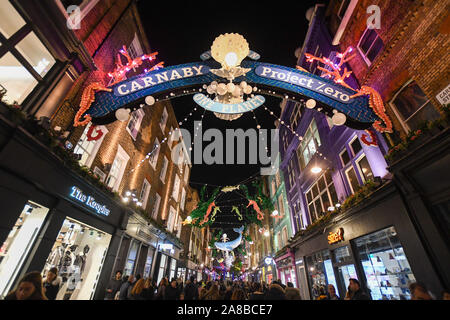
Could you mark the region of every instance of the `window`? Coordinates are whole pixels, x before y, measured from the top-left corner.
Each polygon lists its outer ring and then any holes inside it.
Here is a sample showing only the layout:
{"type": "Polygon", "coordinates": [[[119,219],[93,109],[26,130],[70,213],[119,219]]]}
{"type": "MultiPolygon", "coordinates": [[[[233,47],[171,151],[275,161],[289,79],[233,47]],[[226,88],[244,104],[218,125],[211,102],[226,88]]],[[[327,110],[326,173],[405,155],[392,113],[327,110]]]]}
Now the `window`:
{"type": "Polygon", "coordinates": [[[354,169],[352,165],[350,168],[349,168],[345,171],[351,190],[352,194],[353,193],[359,189],[359,183],[354,169]]]}
{"type": "Polygon", "coordinates": [[[151,153],[149,160],[149,162],[153,168],[154,169],[156,169],[160,148],[160,146],[158,138],[155,138],[151,153]]]}
{"type": "Polygon", "coordinates": [[[284,151],[286,151],[289,145],[288,140],[288,135],[286,130],[283,130],[283,137],[282,135],[283,143],[284,151]]]}
{"type": "Polygon", "coordinates": [[[38,84],[43,84],[44,78],[51,68],[55,65],[56,61],[51,54],[33,31],[32,27],[27,23],[11,4],[9,1],[2,1],[2,8],[0,12],[0,41],[2,48],[9,48],[0,54],[0,84],[6,91],[3,100],[8,103],[15,103],[22,104],[26,98],[38,84]]]}
{"type": "Polygon", "coordinates": [[[169,232],[172,232],[174,227],[176,217],[176,213],[175,209],[171,206],[170,205],[169,216],[167,222],[167,228],[169,232]]]}
{"type": "Polygon", "coordinates": [[[178,201],[179,191],[180,184],[180,180],[178,176],[179,175],[175,175],[175,178],[172,193],[172,198],[176,201],[178,201]]]}
{"type": "Polygon", "coordinates": [[[368,181],[366,180],[373,180],[374,178],[374,176],[370,166],[367,159],[365,155],[363,154],[356,162],[358,168],[361,176],[364,183],[368,181]]]}
{"type": "Polygon", "coordinates": [[[417,128],[421,122],[428,120],[433,120],[437,119],[441,116],[429,99],[415,81],[410,81],[404,86],[396,94],[390,103],[406,132],[417,128]]]}
{"type": "Polygon", "coordinates": [[[281,232],[278,232],[276,236],[276,251],[280,250],[283,247],[282,242],[281,236],[281,232]]]}
{"type": "Polygon", "coordinates": [[[175,140],[175,131],[174,133],[173,128],[171,125],[169,133],[170,131],[171,135],[170,133],[170,138],[168,140],[168,144],[170,149],[172,149],[172,145],[174,140],[175,140]]]}
{"type": "Polygon", "coordinates": [[[329,171],[326,171],[306,193],[306,195],[310,217],[312,222],[316,220],[327,211],[330,206],[334,206],[338,201],[336,193],[331,175],[329,171]]]}
{"type": "Polygon", "coordinates": [[[131,116],[127,126],[126,129],[133,139],[135,141],[140,128],[142,120],[145,115],[145,114],[142,108],[138,109],[131,113],[131,116]]]}
{"type": "Polygon", "coordinates": [[[276,193],[276,186],[275,181],[272,177],[271,182],[271,189],[272,195],[273,197],[276,193]]]}
{"type": "Polygon", "coordinates": [[[165,127],[167,122],[168,116],[168,114],[166,109],[165,106],[160,120],[160,124],[159,122],[162,131],[164,132],[165,127]]]}
{"type": "Polygon", "coordinates": [[[112,191],[117,191],[120,185],[129,157],[128,155],[120,145],[118,145],[118,149],[116,155],[116,156],[112,165],[107,179],[106,180],[106,184],[114,190],[112,191]]]}
{"type": "Polygon", "coordinates": [[[295,131],[296,129],[301,116],[302,111],[301,106],[298,102],[294,106],[293,111],[290,117],[291,128],[295,131]]]}
{"type": "Polygon", "coordinates": [[[338,288],[335,277],[331,258],[329,250],[323,250],[325,251],[318,252],[310,256],[307,256],[305,260],[306,264],[307,272],[309,278],[311,294],[312,299],[315,300],[320,296],[319,288],[323,287],[327,288],[328,284],[332,284],[336,288],[338,288]]]}
{"type": "Polygon", "coordinates": [[[303,139],[297,151],[297,156],[301,165],[302,170],[306,166],[312,158],[315,153],[321,145],[321,142],[316,123],[314,119],[313,119],[309,127],[304,135],[303,139]]]}
{"type": "Polygon", "coordinates": [[[160,179],[164,182],[165,182],[165,178],[167,169],[168,167],[168,163],[169,163],[167,158],[168,157],[164,156],[163,161],[163,163],[160,174],[160,179]]]}
{"type": "Polygon", "coordinates": [[[156,220],[158,215],[160,203],[161,198],[159,194],[157,193],[155,193],[154,199],[154,203],[152,211],[152,218],[156,220]]]}
{"type": "Polygon", "coordinates": [[[284,226],[282,230],[282,240],[283,248],[287,243],[288,239],[288,235],[287,226],[284,226]]]}
{"type": "Polygon", "coordinates": [[[182,193],[181,197],[180,206],[181,210],[184,210],[185,204],[185,202],[186,192],[184,187],[182,190],[182,193]]]}
{"type": "Polygon", "coordinates": [[[340,156],[340,157],[343,167],[345,167],[350,161],[350,157],[346,148],[345,148],[341,151],[340,156]]]}
{"type": "Polygon", "coordinates": [[[140,200],[142,203],[142,208],[145,209],[147,205],[147,202],[151,187],[150,183],[146,180],[148,179],[144,179],[140,194],[140,200]]]}
{"type": "Polygon", "coordinates": [[[291,190],[295,184],[295,176],[293,160],[292,158],[289,162],[288,169],[289,183],[291,190]]]}
{"type": "Polygon", "coordinates": [[[341,2],[337,15],[340,20],[342,20],[351,1],[349,0],[342,0],[339,2],[341,2]]]}
{"type": "Polygon", "coordinates": [[[390,227],[379,231],[356,239],[355,242],[356,253],[361,263],[366,280],[369,293],[373,300],[410,300],[410,294],[408,285],[416,280],[394,227],[390,227]]]}
{"type": "Polygon", "coordinates": [[[384,45],[382,40],[374,29],[367,28],[363,34],[357,46],[365,62],[370,66],[373,61],[374,61],[376,57],[383,48],[384,45]]]}
{"type": "Polygon", "coordinates": [[[132,42],[130,44],[127,49],[129,54],[132,59],[134,59],[137,57],[142,55],[143,53],[143,51],[137,35],[136,32],[132,42]]]}
{"type": "Polygon", "coordinates": [[[95,175],[96,174],[99,177],[101,182],[105,182],[104,181],[106,178],[106,174],[96,166],[93,171],[95,175]]]}
{"type": "Polygon", "coordinates": [[[281,193],[278,197],[279,216],[279,218],[283,218],[285,214],[284,204],[283,200],[283,196],[281,193]]]}
{"type": "Polygon", "coordinates": [[[189,166],[186,164],[185,166],[184,179],[185,184],[189,183],[188,182],[189,172],[189,166]]]}
{"type": "Polygon", "coordinates": [[[93,123],[89,123],[86,127],[83,133],[74,149],[74,154],[81,154],[81,158],[79,161],[80,164],[85,166],[90,167],[102,143],[105,136],[108,131],[105,126],[101,126],[97,127],[94,131],[100,130],[103,132],[103,136],[99,140],[95,140],[87,141],[87,134],[92,124],[93,123]]]}
{"type": "Polygon", "coordinates": [[[293,204],[294,217],[296,218],[294,218],[296,225],[297,230],[305,229],[304,228],[303,220],[301,210],[301,205],[299,200],[297,200],[297,202],[293,204]]]}
{"type": "Polygon", "coordinates": [[[362,149],[362,147],[356,134],[352,142],[349,144],[353,152],[353,156],[356,156],[362,149]]]}

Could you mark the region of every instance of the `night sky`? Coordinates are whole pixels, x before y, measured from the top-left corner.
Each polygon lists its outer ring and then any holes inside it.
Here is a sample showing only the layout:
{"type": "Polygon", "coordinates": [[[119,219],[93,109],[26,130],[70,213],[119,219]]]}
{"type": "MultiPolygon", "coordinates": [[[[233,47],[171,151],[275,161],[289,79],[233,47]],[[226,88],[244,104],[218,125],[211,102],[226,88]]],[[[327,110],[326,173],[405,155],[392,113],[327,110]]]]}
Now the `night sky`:
{"type": "MultiPolygon", "coordinates": [[[[294,53],[297,48],[302,46],[308,27],[308,22],[304,16],[307,9],[318,3],[328,2],[308,0],[283,2],[277,1],[268,2],[234,1],[205,1],[192,3],[185,1],[183,6],[171,1],[146,1],[142,0],[137,3],[152,51],[159,51],[158,59],[165,61],[165,66],[201,61],[199,55],[208,50],[216,37],[225,33],[239,33],[246,38],[251,50],[262,55],[259,61],[294,67],[297,59],[294,53]]],[[[191,186],[198,189],[205,183],[212,187],[216,186],[235,185],[258,174],[260,165],[193,165],[191,177],[191,186]]],[[[228,128],[257,128],[252,112],[247,112],[240,118],[231,122],[218,119],[213,113],[206,111],[202,127],[204,131],[210,128],[217,128],[221,130],[228,128]]],[[[171,100],[179,121],[185,118],[196,105],[190,95],[171,100]]],[[[261,128],[274,128],[274,118],[261,107],[254,111],[261,128]]],[[[266,96],[266,106],[279,116],[281,99],[274,97],[266,96]]],[[[193,120],[199,120],[204,110],[199,106],[196,112],[182,127],[193,132],[194,127],[193,120]]],[[[203,148],[209,143],[204,141],[203,148]]]]}

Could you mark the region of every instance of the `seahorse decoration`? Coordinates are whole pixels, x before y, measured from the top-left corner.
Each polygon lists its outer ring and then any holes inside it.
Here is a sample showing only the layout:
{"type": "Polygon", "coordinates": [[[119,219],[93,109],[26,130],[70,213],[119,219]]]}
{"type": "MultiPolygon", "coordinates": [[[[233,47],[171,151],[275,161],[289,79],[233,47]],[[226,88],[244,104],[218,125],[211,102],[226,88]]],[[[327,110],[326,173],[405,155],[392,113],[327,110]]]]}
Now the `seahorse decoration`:
{"type": "Polygon", "coordinates": [[[74,127],[80,126],[84,126],[88,124],[92,119],[89,114],[85,115],[83,120],[80,120],[84,113],[88,110],[95,99],[95,93],[98,91],[107,91],[109,92],[113,90],[108,88],[102,84],[98,82],[93,82],[86,87],[83,91],[81,100],[80,104],[80,108],[75,116],[74,121],[74,127]]]}
{"type": "Polygon", "coordinates": [[[213,211],[213,213],[210,220],[212,222],[214,222],[216,217],[217,211],[221,212],[220,207],[216,206],[213,211]]]}
{"type": "Polygon", "coordinates": [[[242,221],[243,218],[241,212],[240,214],[239,210],[237,206],[232,206],[232,212],[234,211],[238,216],[238,220],[241,221],[242,221]]]}
{"type": "Polygon", "coordinates": [[[263,220],[264,218],[264,216],[262,212],[261,212],[259,207],[257,203],[253,200],[249,200],[249,204],[247,205],[247,209],[249,206],[253,206],[253,208],[257,213],[258,214],[257,219],[259,220],[263,220]]]}
{"type": "Polygon", "coordinates": [[[211,205],[209,205],[203,220],[200,225],[201,226],[207,222],[208,222],[208,217],[211,212],[212,208],[215,207],[215,203],[214,201],[209,204],[211,205]]]}

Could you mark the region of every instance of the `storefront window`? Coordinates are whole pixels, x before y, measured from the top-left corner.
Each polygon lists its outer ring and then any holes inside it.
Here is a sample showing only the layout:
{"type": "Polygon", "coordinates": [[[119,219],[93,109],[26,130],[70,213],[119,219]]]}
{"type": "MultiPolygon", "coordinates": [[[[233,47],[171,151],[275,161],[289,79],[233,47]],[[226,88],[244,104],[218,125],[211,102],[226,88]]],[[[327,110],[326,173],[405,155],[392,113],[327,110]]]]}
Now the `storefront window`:
{"type": "Polygon", "coordinates": [[[171,261],[170,268],[170,272],[169,281],[171,281],[171,279],[175,277],[176,265],[176,260],[172,258],[171,261]]]}
{"type": "Polygon", "coordinates": [[[124,275],[130,275],[133,273],[135,262],[136,262],[137,252],[139,248],[139,243],[136,241],[132,241],[131,247],[129,252],[127,260],[125,266],[124,271],[124,275]]]}
{"type": "Polygon", "coordinates": [[[306,257],[306,265],[308,269],[308,274],[311,286],[311,295],[314,301],[319,295],[319,291],[322,286],[326,291],[326,289],[328,284],[333,284],[337,289],[337,286],[329,250],[325,250],[306,257]]]}
{"type": "Polygon", "coordinates": [[[0,249],[0,298],[5,297],[11,289],[17,276],[23,264],[26,260],[33,246],[35,240],[41,228],[49,209],[29,201],[24,207],[10,233],[0,249]]]}
{"type": "Polygon", "coordinates": [[[161,254],[160,266],[159,267],[158,273],[157,284],[159,284],[164,275],[166,266],[167,256],[163,254],[161,254]]]}
{"type": "Polygon", "coordinates": [[[144,278],[148,278],[150,275],[153,259],[154,252],[155,250],[151,248],[149,248],[148,251],[148,253],[146,261],[144,268],[144,272],[143,276],[144,278]]]}
{"type": "Polygon", "coordinates": [[[416,281],[402,247],[394,227],[390,227],[383,230],[362,237],[355,240],[355,244],[359,258],[361,262],[366,279],[368,288],[373,300],[399,300],[410,299],[410,292],[408,288],[409,283],[416,281]]]}
{"type": "Polygon", "coordinates": [[[44,77],[51,68],[54,65],[55,61],[52,56],[35,34],[32,32],[16,45],[16,48],[29,63],[40,76],[44,77]]]}
{"type": "Polygon", "coordinates": [[[22,27],[27,23],[24,20],[9,1],[2,1],[2,10],[0,10],[0,32],[4,37],[9,38],[22,27]]]}
{"type": "Polygon", "coordinates": [[[44,267],[43,274],[45,276],[50,268],[55,267],[58,269],[58,276],[62,278],[62,284],[56,298],[58,300],[88,300],[93,298],[106,253],[111,239],[111,235],[79,222],[70,218],[66,218],[58,235],[44,267]]]}

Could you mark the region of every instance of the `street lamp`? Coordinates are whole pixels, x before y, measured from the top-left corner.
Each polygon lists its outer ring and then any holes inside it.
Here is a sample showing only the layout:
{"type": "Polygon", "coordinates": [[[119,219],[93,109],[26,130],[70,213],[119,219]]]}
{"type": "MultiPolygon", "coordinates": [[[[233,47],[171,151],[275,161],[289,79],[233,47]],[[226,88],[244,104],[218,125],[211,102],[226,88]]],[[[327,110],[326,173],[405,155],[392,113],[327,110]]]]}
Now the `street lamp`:
{"type": "Polygon", "coordinates": [[[317,174],[321,172],[322,170],[322,168],[318,166],[315,166],[311,168],[311,172],[315,174],[317,174]]]}

